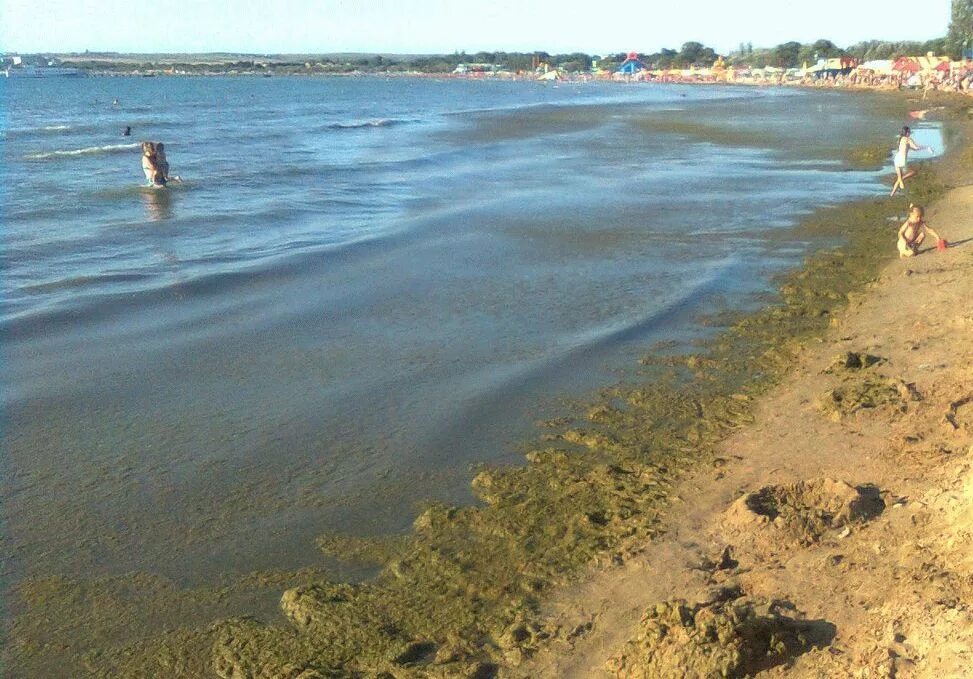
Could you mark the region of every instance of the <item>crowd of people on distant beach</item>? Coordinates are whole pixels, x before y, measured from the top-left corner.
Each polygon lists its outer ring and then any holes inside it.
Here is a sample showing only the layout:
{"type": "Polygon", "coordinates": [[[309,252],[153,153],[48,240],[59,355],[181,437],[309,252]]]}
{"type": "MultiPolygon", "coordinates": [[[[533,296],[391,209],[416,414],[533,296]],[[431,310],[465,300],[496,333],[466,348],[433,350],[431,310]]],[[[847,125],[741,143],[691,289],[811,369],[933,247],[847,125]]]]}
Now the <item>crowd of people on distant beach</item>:
{"type": "Polygon", "coordinates": [[[830,74],[819,77],[806,76],[798,82],[789,82],[781,79],[780,85],[796,84],[801,86],[823,88],[873,89],[889,90],[912,89],[923,92],[930,91],[973,93],[973,71],[954,74],[882,74],[864,71],[846,74],[830,74]]]}
{"type": "MultiPolygon", "coordinates": [[[[706,69],[698,70],[642,71],[632,74],[613,73],[605,74],[602,79],[618,82],[647,82],[677,84],[721,84],[763,86],[780,86],[845,89],[912,90],[921,92],[934,91],[968,93],[973,95],[973,61],[966,70],[921,72],[898,71],[887,73],[866,69],[855,69],[822,73],[806,72],[799,74],[778,69],[759,69],[740,71],[706,69]]],[[[587,81],[589,77],[585,76],[581,79],[587,81]]]]}

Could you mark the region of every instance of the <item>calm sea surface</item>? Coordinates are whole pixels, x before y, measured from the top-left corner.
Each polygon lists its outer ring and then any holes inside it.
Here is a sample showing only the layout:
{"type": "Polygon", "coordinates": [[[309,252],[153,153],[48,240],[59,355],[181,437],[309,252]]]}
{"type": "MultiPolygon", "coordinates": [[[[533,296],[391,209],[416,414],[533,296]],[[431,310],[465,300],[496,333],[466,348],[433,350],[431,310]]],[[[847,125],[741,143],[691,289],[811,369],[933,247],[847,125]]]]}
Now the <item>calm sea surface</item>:
{"type": "Polygon", "coordinates": [[[690,341],[699,313],[752,306],[773,273],[797,264],[811,247],[789,228],[817,206],[883,192],[878,174],[846,171],[841,160],[848,146],[894,141],[899,122],[871,111],[863,98],[794,90],[593,84],[575,85],[394,79],[210,78],[9,79],[0,80],[5,119],[0,148],[2,199],[2,504],[6,580],[55,574],[86,576],[145,570],[188,582],[209,581],[221,574],[315,563],[313,537],[330,529],[377,534],[407,527],[421,499],[466,502],[473,463],[516,461],[517,444],[535,435],[534,420],[564,412],[563,403],[623,378],[644,348],[659,340],[690,341]],[[171,169],[185,180],[162,191],[143,187],[137,140],[165,141],[171,169]]]}

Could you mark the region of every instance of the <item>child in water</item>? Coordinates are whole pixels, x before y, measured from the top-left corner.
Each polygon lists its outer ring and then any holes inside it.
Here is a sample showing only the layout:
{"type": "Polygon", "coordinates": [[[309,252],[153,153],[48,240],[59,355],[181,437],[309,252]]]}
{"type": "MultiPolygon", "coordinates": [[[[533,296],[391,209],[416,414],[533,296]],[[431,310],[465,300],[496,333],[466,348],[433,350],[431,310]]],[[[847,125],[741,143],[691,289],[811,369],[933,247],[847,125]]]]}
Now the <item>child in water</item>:
{"type": "Polygon", "coordinates": [[[924,207],[917,205],[911,205],[909,216],[898,231],[897,246],[900,258],[912,257],[918,254],[920,246],[928,234],[937,240],[937,248],[945,248],[946,242],[924,221],[924,207]]]}
{"type": "Polygon", "coordinates": [[[177,175],[170,175],[170,170],[165,151],[163,142],[158,142],[154,144],[156,160],[156,165],[164,180],[164,184],[173,181],[182,182],[181,178],[177,175]]]}
{"type": "Polygon", "coordinates": [[[156,160],[156,164],[163,177],[167,181],[169,181],[169,164],[166,157],[164,149],[164,145],[161,141],[155,144],[156,160]]]}
{"type": "Polygon", "coordinates": [[[896,174],[896,178],[891,191],[890,197],[895,195],[898,190],[905,190],[904,180],[915,177],[918,171],[908,169],[908,155],[910,150],[921,150],[925,148],[932,152],[932,147],[923,147],[917,144],[911,136],[911,131],[909,127],[905,125],[902,129],[897,142],[897,148],[894,160],[894,167],[896,174]]]}

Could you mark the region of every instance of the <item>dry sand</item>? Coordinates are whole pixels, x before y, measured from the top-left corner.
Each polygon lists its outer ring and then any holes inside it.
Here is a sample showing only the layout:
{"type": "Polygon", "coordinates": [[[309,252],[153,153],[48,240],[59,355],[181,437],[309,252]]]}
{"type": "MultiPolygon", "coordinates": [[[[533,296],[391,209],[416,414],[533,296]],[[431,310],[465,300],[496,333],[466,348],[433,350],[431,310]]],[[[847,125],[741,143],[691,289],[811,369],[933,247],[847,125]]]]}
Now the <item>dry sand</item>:
{"type": "MultiPolygon", "coordinates": [[[[678,598],[692,603],[705,600],[715,585],[738,585],[748,596],[792,603],[795,616],[833,625],[833,641],[759,673],[763,676],[814,677],[973,677],[973,185],[954,189],[927,212],[928,222],[955,245],[943,253],[929,247],[916,258],[891,262],[871,290],[850,305],[823,341],[804,348],[794,372],[759,404],[756,422],[725,442],[720,465],[698,473],[681,488],[668,521],[670,532],[624,566],[598,573],[552,602],[548,613],[563,629],[578,630],[510,674],[523,677],[694,676],[690,670],[666,674],[618,661],[639,652],[625,643],[637,636],[641,615],[660,602],[678,598]],[[877,488],[886,507],[876,518],[847,521],[833,515],[841,507],[826,507],[827,492],[790,493],[807,505],[781,509],[781,519],[771,522],[733,501],[760,488],[829,479],[877,488]],[[853,395],[864,386],[892,396],[886,402],[862,408],[853,395]],[[848,351],[882,358],[871,367],[845,368],[842,362],[848,351]],[[715,565],[727,544],[737,564],[715,565]]],[[[894,225],[890,225],[889,249],[894,248],[894,225]]]]}

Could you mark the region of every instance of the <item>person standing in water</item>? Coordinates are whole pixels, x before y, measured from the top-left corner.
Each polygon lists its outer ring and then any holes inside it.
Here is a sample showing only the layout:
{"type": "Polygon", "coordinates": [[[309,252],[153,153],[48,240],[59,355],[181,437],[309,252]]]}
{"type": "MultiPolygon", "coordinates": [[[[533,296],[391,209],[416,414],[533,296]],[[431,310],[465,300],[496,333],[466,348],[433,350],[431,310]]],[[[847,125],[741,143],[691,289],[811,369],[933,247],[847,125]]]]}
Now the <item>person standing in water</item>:
{"type": "MultiPolygon", "coordinates": [[[[896,179],[891,190],[890,197],[894,196],[899,189],[905,190],[904,180],[916,176],[917,170],[908,170],[908,154],[910,150],[920,150],[924,147],[919,146],[911,137],[911,131],[909,127],[905,126],[899,136],[897,144],[897,150],[894,159],[894,164],[896,175],[896,179]]],[[[930,151],[932,151],[932,147],[925,147],[930,151]]]]}
{"type": "Polygon", "coordinates": [[[151,186],[158,187],[164,187],[166,183],[166,179],[159,167],[156,146],[153,142],[144,141],[141,143],[142,155],[141,162],[143,171],[147,180],[151,186]]]}

